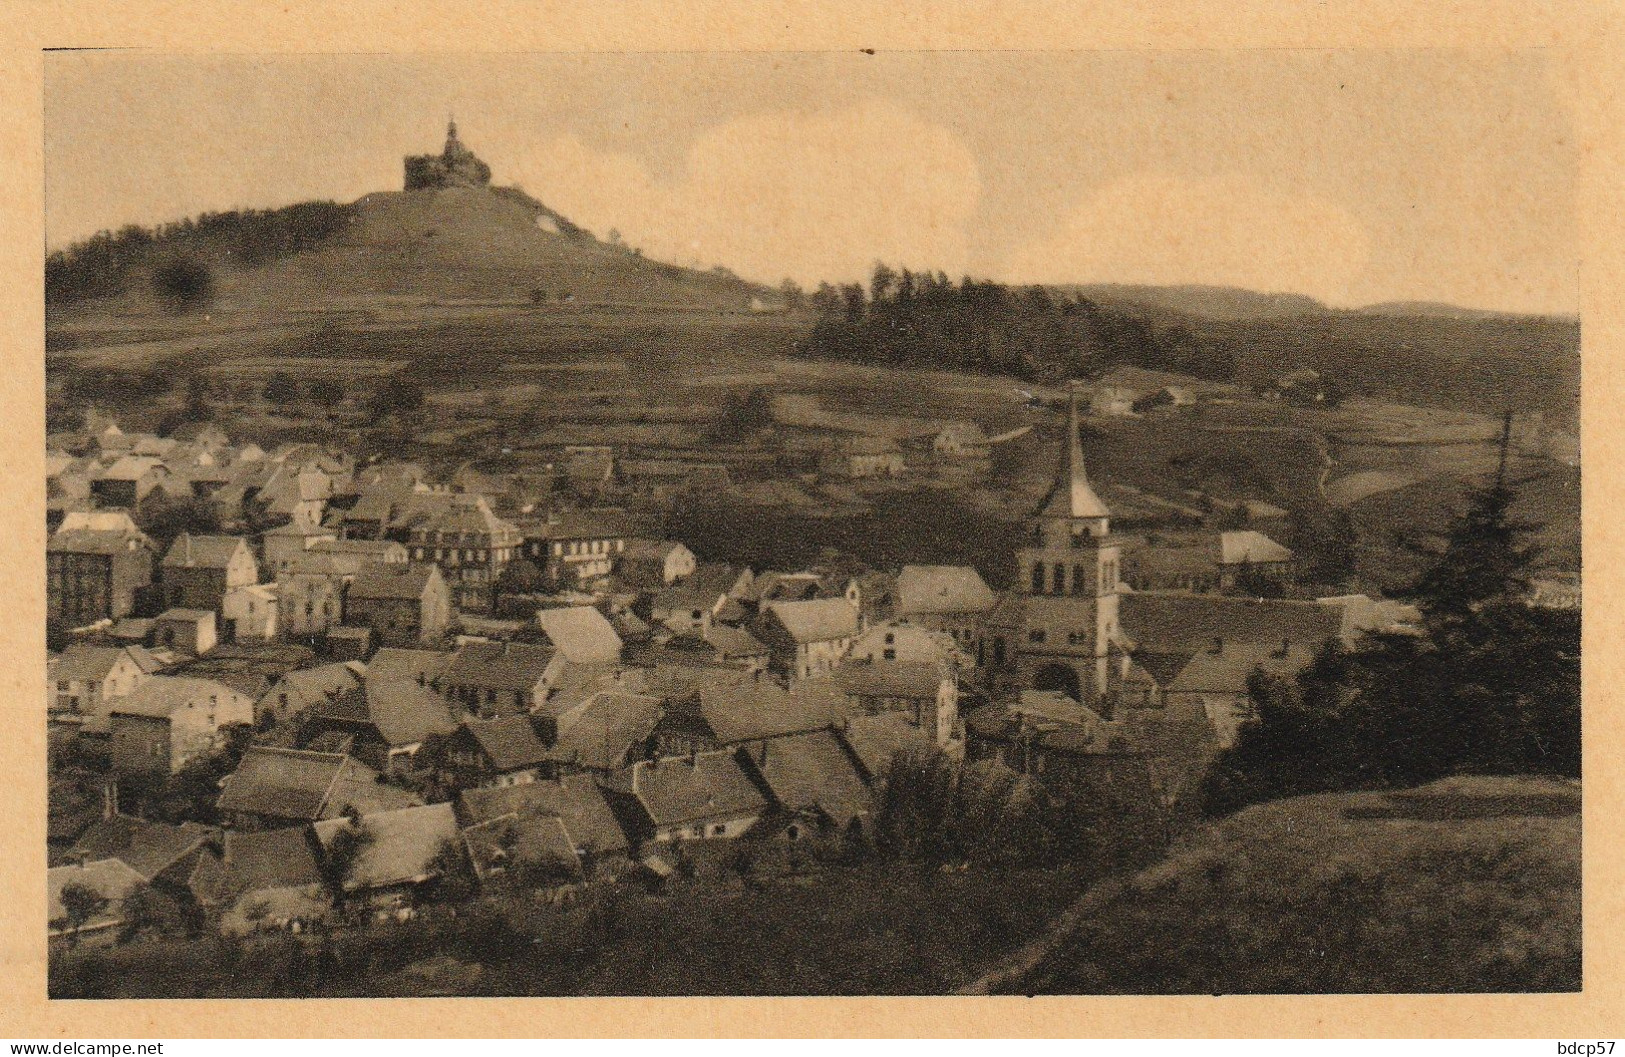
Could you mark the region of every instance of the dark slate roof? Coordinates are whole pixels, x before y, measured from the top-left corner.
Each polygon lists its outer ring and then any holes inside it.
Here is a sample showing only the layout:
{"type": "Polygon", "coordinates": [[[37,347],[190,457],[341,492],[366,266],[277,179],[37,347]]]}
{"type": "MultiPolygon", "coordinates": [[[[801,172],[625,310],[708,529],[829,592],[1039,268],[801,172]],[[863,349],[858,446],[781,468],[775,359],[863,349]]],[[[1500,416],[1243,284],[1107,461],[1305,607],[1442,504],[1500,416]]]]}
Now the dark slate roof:
{"type": "Polygon", "coordinates": [[[374,653],[367,664],[367,681],[379,680],[392,681],[399,680],[416,681],[421,677],[425,683],[434,684],[454,656],[451,651],[428,650],[384,647],[374,653]]]}
{"type": "Polygon", "coordinates": [[[640,762],[632,768],[631,791],[658,828],[759,812],[766,806],[765,800],[730,752],[713,752],[690,757],[679,757],[640,762]]]}
{"type": "Polygon", "coordinates": [[[471,718],[463,720],[462,724],[481,747],[498,771],[511,771],[535,765],[548,759],[548,749],[538,736],[528,714],[485,720],[471,718]]]}
{"type": "Polygon", "coordinates": [[[223,835],[222,854],[218,869],[206,871],[199,897],[208,902],[222,904],[229,903],[248,893],[269,889],[302,887],[323,884],[315,837],[308,825],[290,828],[255,832],[228,831],[223,835]]]}
{"type": "Polygon", "coordinates": [[[552,648],[534,644],[503,642],[490,643],[468,643],[456,650],[441,674],[442,684],[450,686],[505,690],[530,690],[540,681],[554,654],[552,648]]]}
{"type": "Polygon", "coordinates": [[[368,717],[386,743],[393,747],[417,744],[432,735],[446,735],[455,731],[457,722],[445,700],[432,690],[411,680],[369,678],[363,690],[368,717]]]}
{"type": "Polygon", "coordinates": [[[847,751],[833,732],[823,731],[770,740],[748,756],[778,804],[788,811],[795,812],[817,809],[835,822],[843,825],[855,817],[867,813],[873,806],[869,791],[847,751]]]}
{"type": "Polygon", "coordinates": [[[602,771],[612,770],[626,765],[630,754],[650,736],[664,714],[658,698],[612,690],[602,690],[591,695],[581,713],[560,734],[549,755],[552,759],[602,771]]]}
{"type": "Polygon", "coordinates": [[[218,535],[193,535],[183,532],[171,545],[162,562],[165,568],[183,567],[214,568],[224,569],[242,547],[246,546],[246,541],[238,537],[218,535]]]}
{"type": "Polygon", "coordinates": [[[882,661],[846,662],[834,670],[833,677],[836,686],[845,693],[857,696],[909,699],[934,699],[948,674],[942,665],[932,661],[882,661]]]}
{"type": "Polygon", "coordinates": [[[564,821],[558,816],[508,813],[464,829],[461,834],[465,849],[477,876],[483,881],[502,874],[509,866],[518,863],[546,863],[556,865],[572,873],[580,873],[580,861],[576,854],[574,840],[564,821]]]}
{"type": "Polygon", "coordinates": [[[824,729],[839,721],[844,713],[844,698],[831,688],[820,684],[803,683],[788,691],[769,679],[757,679],[746,676],[730,682],[702,685],[699,690],[700,713],[721,744],[732,744],[824,729]]]}
{"type": "Polygon", "coordinates": [[[1311,645],[1337,638],[1342,631],[1342,607],[1295,600],[1272,600],[1174,593],[1133,592],[1120,596],[1120,621],[1125,633],[1140,651],[1159,652],[1197,651],[1210,647],[1217,639],[1227,643],[1293,643],[1311,645]]]}
{"type": "Polygon", "coordinates": [[[84,856],[87,861],[112,858],[119,859],[150,881],[193,849],[210,840],[210,832],[202,828],[176,826],[119,814],[96,821],[82,833],[71,850],[84,856]]]}
{"type": "Polygon", "coordinates": [[[372,562],[362,565],[350,587],[350,598],[369,599],[421,600],[437,570],[431,565],[372,562]]]}
{"type": "Polygon", "coordinates": [[[626,851],[629,846],[628,838],[597,783],[588,775],[572,775],[557,781],[538,781],[505,787],[464,790],[459,797],[462,816],[468,824],[477,824],[509,814],[524,816],[556,816],[562,818],[577,846],[589,854],[596,855],[626,851]]]}
{"type": "Polygon", "coordinates": [[[347,758],[342,755],[253,745],[246,751],[236,770],[223,780],[218,806],[220,811],[240,811],[282,818],[314,820],[321,817],[330,792],[347,758]]]}
{"type": "Polygon", "coordinates": [[[888,771],[897,752],[928,749],[933,743],[929,734],[916,724],[908,714],[898,711],[887,711],[872,715],[852,716],[840,730],[841,737],[853,751],[871,781],[883,777],[888,771]]]}

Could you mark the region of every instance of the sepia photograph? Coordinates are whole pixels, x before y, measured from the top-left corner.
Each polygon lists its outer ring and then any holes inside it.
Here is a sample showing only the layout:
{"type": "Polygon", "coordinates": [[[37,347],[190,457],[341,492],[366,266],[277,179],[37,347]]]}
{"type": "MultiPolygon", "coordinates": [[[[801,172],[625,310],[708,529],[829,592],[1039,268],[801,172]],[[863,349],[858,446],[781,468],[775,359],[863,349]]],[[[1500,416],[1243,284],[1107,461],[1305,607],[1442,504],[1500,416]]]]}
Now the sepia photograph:
{"type": "Polygon", "coordinates": [[[1562,68],[1542,49],[853,50],[338,54],[69,49],[44,54],[44,420],[44,515],[47,785],[47,901],[43,932],[50,999],[744,996],[1547,994],[1581,992],[1581,140],[1562,68]]]}

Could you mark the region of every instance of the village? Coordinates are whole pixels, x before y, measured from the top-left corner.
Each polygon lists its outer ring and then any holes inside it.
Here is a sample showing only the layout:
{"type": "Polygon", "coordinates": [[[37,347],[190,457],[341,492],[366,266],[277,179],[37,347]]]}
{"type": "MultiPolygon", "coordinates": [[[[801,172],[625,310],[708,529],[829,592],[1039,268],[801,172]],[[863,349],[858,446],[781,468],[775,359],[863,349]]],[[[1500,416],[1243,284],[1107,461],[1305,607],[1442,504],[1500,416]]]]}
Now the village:
{"type": "MultiPolygon", "coordinates": [[[[1010,546],[1019,574],[1010,590],[994,591],[975,568],[917,564],[872,569],[837,556],[815,567],[775,570],[702,562],[684,541],[647,536],[624,508],[534,498],[521,481],[481,472],[432,483],[422,466],[291,442],[269,451],[205,423],[156,437],[95,415],[80,434],[52,436],[50,525],[48,573],[52,943],[110,942],[153,930],[155,900],[229,936],[415,916],[420,907],[518,888],[554,900],[596,884],[659,889],[675,876],[704,878],[716,848],[745,843],[780,861],[871,841],[890,769],[911,756],[996,762],[1067,797],[1107,804],[1162,841],[1188,819],[1206,765],[1237,736],[1255,670],[1290,678],[1325,645],[1407,627],[1415,608],[1366,596],[1294,597],[1295,555],[1257,528],[1125,536],[1087,471],[1081,434],[1085,412],[1110,413],[1120,394],[1071,388],[1051,488],[1010,546]],[[206,505],[219,531],[178,530],[163,544],[138,527],[135,513],[168,502],[206,505]]],[[[556,454],[575,479],[604,484],[645,469],[610,446],[574,446],[556,454]]],[[[975,424],[952,424],[931,442],[944,458],[985,458],[990,438],[975,424]]],[[[895,445],[844,447],[854,477],[902,473],[895,445]]],[[[1176,388],[1159,402],[1196,401],[1176,388]]]]}

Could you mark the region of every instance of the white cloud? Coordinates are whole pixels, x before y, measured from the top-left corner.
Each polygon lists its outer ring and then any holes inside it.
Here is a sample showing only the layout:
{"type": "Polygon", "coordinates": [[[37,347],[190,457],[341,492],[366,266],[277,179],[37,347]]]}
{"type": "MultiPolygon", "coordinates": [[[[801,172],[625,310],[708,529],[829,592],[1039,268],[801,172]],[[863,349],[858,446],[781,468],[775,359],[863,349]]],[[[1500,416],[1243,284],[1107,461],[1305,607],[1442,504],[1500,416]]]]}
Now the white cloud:
{"type": "Polygon", "coordinates": [[[969,228],[981,185],[973,154],[951,131],[895,104],[871,101],[833,112],[780,111],[739,117],[704,131],[690,146],[681,172],[669,180],[657,179],[639,157],[597,150],[573,136],[562,136],[522,153],[503,168],[536,197],[603,237],[612,227],[652,258],[724,265],[749,278],[772,282],[787,275],[803,283],[864,277],[876,258],[959,273],[969,260],[969,228]]]}
{"type": "Polygon", "coordinates": [[[1001,272],[1016,282],[1112,282],[1158,284],[1198,283],[1236,286],[1265,291],[1296,291],[1340,302],[1368,259],[1371,244],[1360,224],[1344,208],[1313,198],[1274,194],[1239,176],[1192,178],[1141,171],[1100,188],[1060,221],[1051,235],[1012,253],[1001,272]]]}

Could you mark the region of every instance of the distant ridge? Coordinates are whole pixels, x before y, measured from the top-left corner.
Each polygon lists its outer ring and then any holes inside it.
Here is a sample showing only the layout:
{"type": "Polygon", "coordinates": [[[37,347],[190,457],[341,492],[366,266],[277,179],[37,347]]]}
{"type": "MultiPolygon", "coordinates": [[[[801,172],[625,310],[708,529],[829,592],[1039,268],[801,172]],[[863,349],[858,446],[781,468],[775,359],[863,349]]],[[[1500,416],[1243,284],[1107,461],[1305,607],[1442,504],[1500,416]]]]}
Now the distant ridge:
{"type": "Polygon", "coordinates": [[[1066,293],[1085,297],[1097,302],[1156,310],[1170,310],[1212,319],[1232,320],[1269,319],[1319,314],[1330,311],[1326,305],[1311,297],[1290,293],[1263,293],[1235,287],[1193,284],[1165,286],[1108,283],[1104,284],[1075,284],[1055,287],[1066,293]]]}

